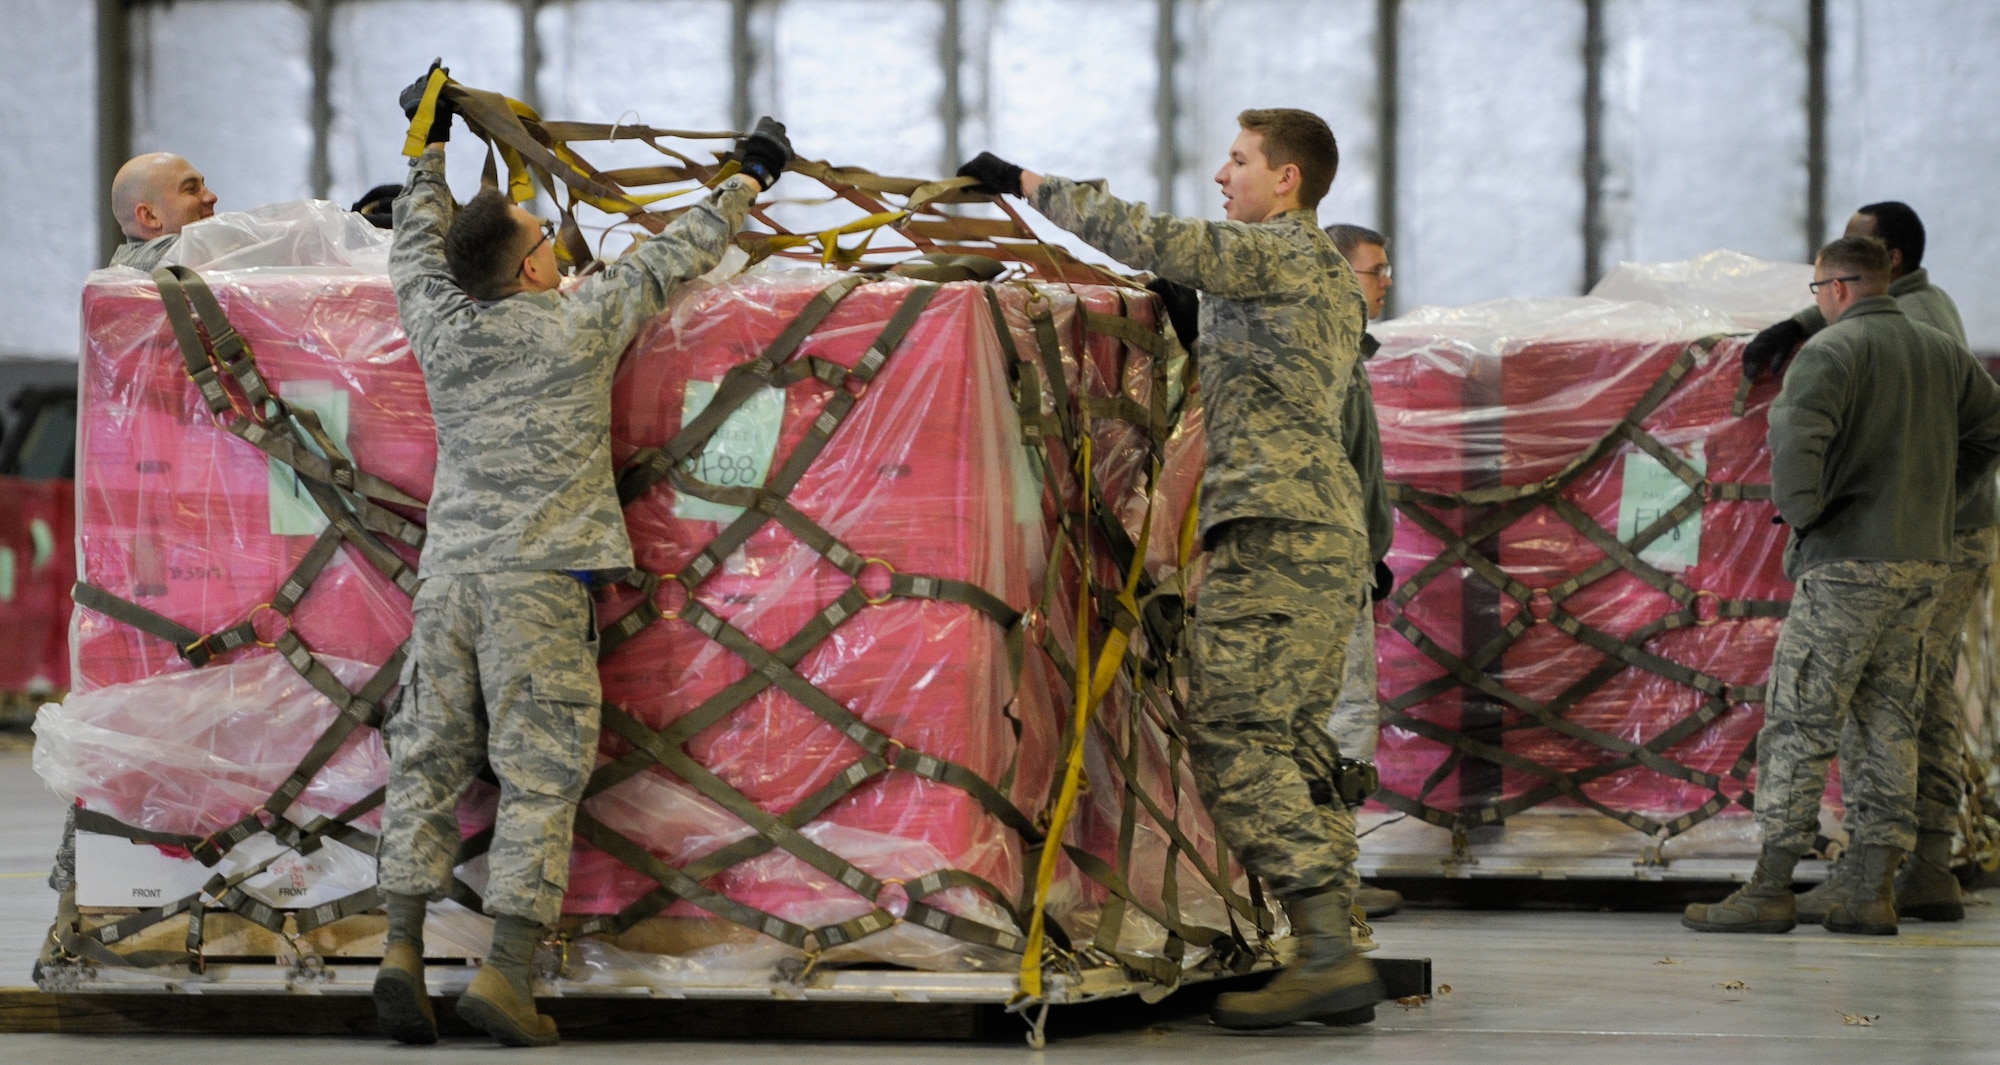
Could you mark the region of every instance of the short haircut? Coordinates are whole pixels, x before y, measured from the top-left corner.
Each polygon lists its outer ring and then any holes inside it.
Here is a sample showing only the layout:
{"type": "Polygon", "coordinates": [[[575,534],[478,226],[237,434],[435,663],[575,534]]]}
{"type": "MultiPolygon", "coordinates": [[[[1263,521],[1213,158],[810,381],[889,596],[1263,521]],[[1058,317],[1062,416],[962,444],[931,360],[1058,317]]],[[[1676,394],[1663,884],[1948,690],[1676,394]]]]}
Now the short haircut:
{"type": "Polygon", "coordinates": [[[1390,241],[1378,231],[1362,226],[1342,223],[1325,227],[1325,231],[1345,258],[1352,259],[1353,253],[1360,245],[1370,244],[1387,249],[1390,241]]]}
{"type": "Polygon", "coordinates": [[[1871,216],[1875,222],[1875,236],[1882,240],[1887,247],[1902,252],[1902,265],[1905,270],[1916,270],[1921,264],[1926,244],[1925,228],[1916,212],[1906,204],[1898,201],[1883,201],[1861,207],[1857,213],[1871,216]]]}
{"type": "Polygon", "coordinates": [[[1889,248],[1883,241],[1875,237],[1843,236],[1827,243],[1819,251],[1814,262],[1825,269],[1829,276],[1857,275],[1866,284],[1887,286],[1890,273],[1889,248]]]}
{"type": "Polygon", "coordinates": [[[1277,169],[1289,164],[1298,165],[1300,172],[1299,199],[1302,207],[1316,208],[1332,184],[1338,168],[1339,157],[1336,139],[1325,121],[1313,113],[1299,109],[1278,108],[1244,110],[1237,117],[1243,130],[1259,133],[1263,139],[1263,151],[1270,168],[1277,169]]]}
{"type": "Polygon", "coordinates": [[[495,188],[484,187],[458,211],[447,232],[444,251],[448,269],[461,288],[475,299],[488,300],[508,294],[515,285],[521,259],[527,252],[526,238],[518,221],[511,212],[512,202],[495,188]]]}

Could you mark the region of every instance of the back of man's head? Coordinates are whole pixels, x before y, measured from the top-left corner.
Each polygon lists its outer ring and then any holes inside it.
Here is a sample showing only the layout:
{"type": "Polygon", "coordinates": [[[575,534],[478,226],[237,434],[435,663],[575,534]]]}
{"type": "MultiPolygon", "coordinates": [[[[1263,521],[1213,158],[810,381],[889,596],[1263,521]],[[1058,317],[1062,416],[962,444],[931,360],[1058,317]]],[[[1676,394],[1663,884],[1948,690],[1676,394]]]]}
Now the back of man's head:
{"type": "Polygon", "coordinates": [[[1926,243],[1925,229],[1917,213],[1906,204],[1898,201],[1884,201],[1863,206],[1856,213],[1871,217],[1875,223],[1874,236],[1880,239],[1888,248],[1901,252],[1901,267],[1905,272],[1917,270],[1921,265],[1926,243]]]}
{"type": "Polygon", "coordinates": [[[491,300],[510,294],[518,285],[518,276],[529,239],[512,211],[512,202],[495,188],[485,187],[458,210],[446,234],[444,251],[448,269],[461,288],[474,299],[491,300]]]}
{"type": "Polygon", "coordinates": [[[1821,274],[1828,278],[1859,277],[1859,281],[1853,283],[1858,291],[1869,294],[1885,291],[1890,279],[1890,259],[1888,246],[1879,238],[1860,236],[1843,236],[1827,243],[1820,250],[1815,260],[1821,274]]]}
{"type": "Polygon", "coordinates": [[[1370,244],[1386,249],[1390,243],[1383,234],[1370,228],[1357,225],[1341,223],[1329,226],[1324,229],[1343,256],[1351,261],[1355,250],[1363,244],[1370,244]]]}
{"type": "Polygon", "coordinates": [[[1299,202],[1303,208],[1315,208],[1330,188],[1338,169],[1339,157],[1336,139],[1325,121],[1311,112],[1288,108],[1244,110],[1237,116],[1241,129],[1261,134],[1263,151],[1268,165],[1274,170],[1289,164],[1298,166],[1300,171],[1299,202]]]}
{"type": "Polygon", "coordinates": [[[212,215],[216,200],[205,184],[205,177],[180,156],[166,152],[154,152],[136,156],[123,163],[114,176],[111,189],[113,217],[127,237],[143,240],[180,232],[185,225],[212,215]]]}

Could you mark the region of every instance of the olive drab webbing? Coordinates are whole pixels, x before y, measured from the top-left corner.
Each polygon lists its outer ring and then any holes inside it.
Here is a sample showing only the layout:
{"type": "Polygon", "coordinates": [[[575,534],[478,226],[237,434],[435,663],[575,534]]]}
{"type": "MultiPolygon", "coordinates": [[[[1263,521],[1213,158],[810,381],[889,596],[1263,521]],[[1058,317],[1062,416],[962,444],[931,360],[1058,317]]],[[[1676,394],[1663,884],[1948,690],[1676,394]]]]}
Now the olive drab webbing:
{"type": "Polygon", "coordinates": [[[1644,424],[1723,338],[1715,335],[1687,344],[1629,412],[1559,471],[1533,484],[1438,494],[1405,484],[1389,484],[1390,497],[1403,517],[1440,541],[1444,549],[1392,594],[1390,627],[1445,671],[1441,677],[1382,699],[1385,723],[1450,748],[1444,760],[1413,795],[1384,788],[1374,797],[1392,809],[1452,830],[1462,849],[1465,830],[1496,822],[1556,798],[1566,798],[1665,842],[1735,804],[1749,808],[1755,800],[1746,779],[1755,761],[1755,741],[1746,746],[1726,776],[1742,786],[1734,798],[1724,790],[1724,778],[1683,764],[1666,753],[1736,705],[1765,702],[1763,685],[1734,685],[1649,650],[1647,644],[1664,631],[1740,619],[1785,617],[1788,601],[1727,599],[1692,587],[1641,558],[1641,552],[1710,502],[1769,501],[1769,484],[1717,483],[1645,430],[1644,424]],[[1658,462],[1688,489],[1679,502],[1623,542],[1562,494],[1565,489],[1615,456],[1628,443],[1658,462]],[[1541,728],[1594,745],[1611,757],[1573,772],[1547,766],[1492,741],[1423,720],[1409,710],[1453,689],[1466,691],[1518,711],[1520,718],[1500,731],[1541,728]],[[1521,608],[1486,644],[1460,656],[1426,633],[1402,609],[1429,584],[1454,567],[1463,567],[1521,608]],[[1601,561],[1551,587],[1532,589],[1511,576],[1477,546],[1540,507],[1549,509],[1606,555],[1601,561]],[[1700,692],[1701,704],[1642,743],[1588,727],[1567,717],[1572,707],[1630,668],[1645,671],[1700,692]],[[1542,701],[1509,688],[1488,672],[1515,641],[1536,624],[1548,624],[1601,655],[1600,663],[1552,698],[1542,701]],[[1677,608],[1620,638],[1588,625],[1562,606],[1576,592],[1623,571],[1672,599],[1677,608]],[[1698,808],[1665,821],[1603,803],[1586,792],[1584,785],[1635,768],[1644,768],[1713,792],[1698,808]],[[1514,798],[1449,810],[1431,803],[1432,792],[1468,759],[1494,763],[1542,781],[1514,798]],[[1438,511],[1464,510],[1466,532],[1454,532],[1438,511]]]}
{"type": "MultiPolygon", "coordinates": [[[[907,922],[980,946],[1020,955],[1021,998],[1043,997],[1042,974],[1106,964],[1172,987],[1191,948],[1238,972],[1266,954],[1273,918],[1253,878],[1244,894],[1225,846],[1200,847],[1184,827],[1199,802],[1181,788],[1186,748],[1179,731],[1185,638],[1182,575],[1195,552],[1193,506],[1176,528],[1148,513],[1135,540],[1091,474],[1092,434],[1126,422],[1144,443],[1149,499],[1190,396],[1194,368],[1161,316],[1159,331],[1087,307],[1060,284],[1113,285],[1127,309],[1152,296],[1132,283],[1041,243],[1004,201],[968,191],[969,179],[922,181],[796,159],[789,170],[819,182],[862,216],[825,231],[794,235],[752,210],[772,232],[739,235],[749,254],[816,260],[846,273],[827,285],[761,353],[727,372],[710,404],[669,439],[637,452],[617,473],[623,503],[661,487],[742,510],[675,574],[629,573],[638,605],[602,626],[601,655],[650,625],[688,625],[747,662],[749,673],[659,731],[607,703],[602,721],[630,750],[594,771],[587,796],[657,766],[740,819],[754,834],[676,868],[580,808],[575,835],[658,884],[620,913],[570,921],[563,938],[619,933],[681,900],[807,953],[808,972],[821,953],[907,922]],[[1045,578],[1032,603],[1008,603],[984,588],[860,555],[786,498],[857,408],[938,290],[945,283],[981,284],[1011,381],[1024,443],[1054,518],[1045,578]],[[878,730],[795,671],[806,655],[860,613],[903,598],[957,604],[999,632],[1016,688],[1028,656],[1039,655],[1074,698],[1056,745],[1061,759],[1038,817],[1011,801],[1017,764],[993,781],[878,730]],[[1023,843],[1024,882],[1004,885],[949,867],[896,886],[869,874],[800,831],[842,797],[888,773],[908,773],[961,790],[1023,843]],[[857,744],[861,754],[840,774],[782,814],[764,810],[686,753],[689,739],[775,687],[857,744]],[[766,522],[780,525],[850,579],[849,588],[773,651],[694,599],[705,580],[766,522]],[[824,412],[762,488],[724,488],[697,481],[686,464],[741,404],[765,387],[824,391],[824,412]],[[871,903],[865,914],[810,928],[728,898],[703,881],[773,850],[807,862],[871,903]],[[902,302],[864,356],[851,368],[814,355],[808,337],[848,294],[885,270],[904,277],[902,302]],[[1047,910],[1059,858],[1103,890],[1107,906],[1089,941],[1080,941],[1047,910]],[[1083,789],[1117,788],[1120,822],[1115,853],[1103,857],[1071,842],[1068,815],[1083,789]],[[1056,315],[1072,300],[1079,333],[1116,343],[1115,396],[1089,396],[1086,354],[1066,341],[1056,315]],[[1181,883],[1189,869],[1221,901],[1226,927],[1205,927],[1182,912],[1181,883]],[[1006,928],[951,913],[936,896],[968,888],[1008,916],[1006,928]],[[1158,582],[1146,572],[1147,542],[1158,536],[1176,545],[1178,568],[1158,582]],[[1164,870],[1133,869],[1140,834],[1166,840],[1164,870]],[[1132,913],[1164,930],[1164,951],[1129,942],[1132,913]],[[1129,360],[1150,364],[1146,401],[1125,394],[1129,360]],[[1141,766],[1165,751],[1164,794],[1144,790],[1141,766]],[[967,217],[941,206],[997,202],[1005,219],[967,217]],[[1086,755],[1094,753],[1118,780],[1082,780],[1086,755]],[[891,913],[893,885],[907,902],[891,913]]],[[[223,633],[203,634],[86,585],[78,602],[168,641],[195,667],[247,647],[280,652],[343,712],[263,808],[207,838],[166,837],[79,810],[83,829],[187,847],[211,865],[259,831],[304,852],[331,838],[372,854],[376,841],[352,822],[381,804],[380,790],[336,816],[298,825],[281,815],[353,729],[378,724],[402,651],[357,692],[348,692],[291,632],[263,641],[252,623],[264,609],[287,617],[335,551],[348,549],[413,594],[415,573],[382,538],[419,548],[424,529],[397,512],[422,506],[353,463],[306,410],[287,405],[257,372],[252,354],[193,271],[174,267],[155,276],[192,380],[222,428],[293,469],[331,523],[269,603],[223,633]]],[[[580,266],[592,257],[573,212],[582,201],[656,232],[676,213],[650,206],[726,177],[733,163],[702,164],[665,141],[734,138],[738,134],[545,121],[522,104],[437,75],[416,121],[446,95],[488,147],[487,180],[505,163],[517,201],[539,184],[560,204],[563,257],[580,266]],[[612,140],[645,142],[671,161],[652,167],[597,171],[571,145],[612,140]]],[[[275,911],[238,890],[261,866],[212,880],[197,894],[66,938],[71,955],[116,964],[200,963],[202,913],[219,907],[269,928],[309,931],[380,907],[373,888],[311,910],[275,911]],[[119,955],[111,945],[180,913],[191,917],[185,956],[119,955]]],[[[461,863],[486,851],[490,829],[463,842],[461,863]]],[[[1018,745],[1022,727],[1012,702],[1001,708],[1018,745]]],[[[479,897],[461,881],[452,897],[477,910],[479,897]]]]}

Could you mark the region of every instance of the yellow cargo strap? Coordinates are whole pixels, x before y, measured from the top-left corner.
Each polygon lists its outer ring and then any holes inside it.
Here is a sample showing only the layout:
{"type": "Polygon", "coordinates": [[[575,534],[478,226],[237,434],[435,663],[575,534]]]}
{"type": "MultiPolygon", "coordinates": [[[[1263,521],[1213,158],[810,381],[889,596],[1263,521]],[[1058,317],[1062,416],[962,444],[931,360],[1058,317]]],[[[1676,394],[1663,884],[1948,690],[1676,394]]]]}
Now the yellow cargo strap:
{"type": "Polygon", "coordinates": [[[419,106],[413,116],[407,133],[403,152],[405,156],[413,158],[421,155],[427,145],[429,132],[435,120],[438,99],[449,78],[442,68],[434,66],[429,73],[425,91],[419,106]]]}

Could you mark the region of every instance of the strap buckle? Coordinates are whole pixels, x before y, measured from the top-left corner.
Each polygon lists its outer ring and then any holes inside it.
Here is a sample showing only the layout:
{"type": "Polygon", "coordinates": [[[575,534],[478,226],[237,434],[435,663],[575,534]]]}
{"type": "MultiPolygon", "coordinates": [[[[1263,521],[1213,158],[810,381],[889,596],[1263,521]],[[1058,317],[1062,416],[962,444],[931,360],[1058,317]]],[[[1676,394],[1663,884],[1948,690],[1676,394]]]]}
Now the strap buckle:
{"type": "Polygon", "coordinates": [[[898,573],[897,569],[886,560],[878,557],[864,558],[862,570],[855,575],[855,582],[858,587],[861,583],[861,576],[870,566],[879,566],[885,573],[889,582],[881,596],[870,595],[863,587],[864,602],[868,605],[875,606],[883,605],[894,599],[893,580],[898,573]]]}

